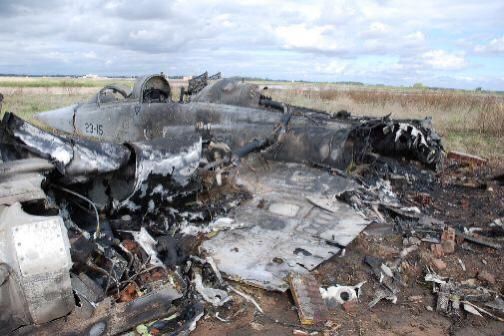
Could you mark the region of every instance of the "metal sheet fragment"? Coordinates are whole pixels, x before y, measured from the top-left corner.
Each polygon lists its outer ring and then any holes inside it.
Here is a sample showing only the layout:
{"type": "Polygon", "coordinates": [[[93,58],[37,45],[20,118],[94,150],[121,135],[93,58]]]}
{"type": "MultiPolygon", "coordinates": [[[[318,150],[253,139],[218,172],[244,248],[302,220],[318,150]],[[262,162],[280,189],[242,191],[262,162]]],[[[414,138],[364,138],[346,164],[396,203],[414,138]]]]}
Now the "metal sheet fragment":
{"type": "Polygon", "coordinates": [[[262,166],[250,160],[240,168],[240,182],[255,196],[226,215],[233,220],[239,229],[224,231],[201,245],[214,259],[218,267],[227,277],[268,289],[284,291],[288,288],[286,280],[287,275],[292,272],[304,274],[339,252],[341,247],[350,243],[369,223],[360,214],[346,204],[339,202],[332,204],[335,212],[331,212],[311,204],[306,198],[322,194],[326,197],[353,187],[353,183],[347,179],[329,174],[316,169],[297,164],[276,162],[268,162],[267,166],[262,166]]]}
{"type": "Polygon", "coordinates": [[[41,200],[47,198],[41,187],[41,184],[45,177],[40,174],[34,173],[22,174],[0,179],[0,204],[9,205],[15,204],[17,202],[22,202],[34,200],[41,200]]]}

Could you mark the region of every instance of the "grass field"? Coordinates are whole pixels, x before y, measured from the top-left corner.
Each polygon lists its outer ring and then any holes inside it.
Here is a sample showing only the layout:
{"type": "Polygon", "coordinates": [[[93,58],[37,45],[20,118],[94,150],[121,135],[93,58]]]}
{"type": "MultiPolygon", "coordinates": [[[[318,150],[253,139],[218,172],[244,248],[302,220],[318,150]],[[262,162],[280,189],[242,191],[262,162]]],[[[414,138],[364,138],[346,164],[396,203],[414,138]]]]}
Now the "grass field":
{"type": "MultiPolygon", "coordinates": [[[[346,110],[355,115],[382,116],[389,114],[396,118],[422,118],[432,115],[434,126],[443,137],[446,149],[463,151],[486,157],[497,163],[504,163],[504,95],[480,92],[441,90],[363,87],[361,86],[301,83],[268,83],[263,82],[259,84],[268,86],[267,93],[277,100],[301,106],[324,110],[330,113],[346,110]]],[[[30,120],[34,113],[64,106],[91,98],[103,86],[114,82],[129,87],[133,85],[133,80],[117,79],[31,78],[2,77],[0,81],[0,92],[5,96],[2,111],[11,111],[26,119],[30,120]]],[[[174,94],[178,95],[178,89],[173,89],[174,94]]],[[[173,86],[182,84],[178,80],[173,86]]]]}
{"type": "Polygon", "coordinates": [[[133,80],[120,78],[114,79],[75,78],[69,77],[10,77],[6,76],[4,77],[0,77],[0,87],[5,88],[5,87],[14,88],[27,88],[31,87],[36,88],[68,87],[69,88],[92,87],[102,87],[109,84],[116,83],[120,83],[130,87],[133,83],[133,80]]]}

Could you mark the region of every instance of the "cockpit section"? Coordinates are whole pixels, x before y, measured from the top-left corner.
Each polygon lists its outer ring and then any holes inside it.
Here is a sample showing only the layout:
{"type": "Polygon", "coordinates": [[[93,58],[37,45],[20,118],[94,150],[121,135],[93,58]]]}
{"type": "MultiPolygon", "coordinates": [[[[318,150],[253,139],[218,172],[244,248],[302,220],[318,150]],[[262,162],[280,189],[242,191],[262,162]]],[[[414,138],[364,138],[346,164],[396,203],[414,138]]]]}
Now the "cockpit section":
{"type": "Polygon", "coordinates": [[[137,78],[132,89],[127,88],[116,84],[108,85],[101,89],[90,101],[90,103],[102,104],[120,102],[129,102],[134,101],[142,103],[162,103],[171,101],[171,89],[169,83],[163,75],[150,75],[137,78]]]}
{"type": "Polygon", "coordinates": [[[147,76],[139,77],[135,82],[133,89],[131,93],[131,98],[140,100],[140,103],[160,103],[167,102],[171,101],[171,89],[169,83],[163,75],[149,75],[147,76]]]}

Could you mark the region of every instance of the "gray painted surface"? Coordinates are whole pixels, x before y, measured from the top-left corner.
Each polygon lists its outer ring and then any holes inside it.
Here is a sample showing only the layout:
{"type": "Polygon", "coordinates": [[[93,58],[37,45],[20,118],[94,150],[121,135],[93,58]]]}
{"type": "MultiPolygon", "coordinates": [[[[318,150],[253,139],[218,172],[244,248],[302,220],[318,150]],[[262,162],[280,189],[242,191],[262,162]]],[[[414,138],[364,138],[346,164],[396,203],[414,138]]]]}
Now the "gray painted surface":
{"type": "MultiPolygon", "coordinates": [[[[351,207],[335,199],[335,194],[353,187],[353,183],[348,179],[330,175],[317,169],[294,163],[268,162],[268,165],[254,164],[254,171],[247,168],[240,168],[240,180],[253,194],[253,198],[233,210],[228,216],[234,221],[234,225],[244,227],[221,232],[216,236],[201,245],[214,259],[219,269],[228,277],[268,289],[284,291],[288,288],[286,277],[290,272],[305,273],[313,269],[339,252],[340,248],[334,245],[346,246],[368,225],[368,221],[351,207]],[[306,198],[324,199],[334,211],[332,212],[315,205],[306,198]],[[338,243],[328,245],[327,240],[338,243]]],[[[243,167],[250,167],[251,162],[243,167]]]]}

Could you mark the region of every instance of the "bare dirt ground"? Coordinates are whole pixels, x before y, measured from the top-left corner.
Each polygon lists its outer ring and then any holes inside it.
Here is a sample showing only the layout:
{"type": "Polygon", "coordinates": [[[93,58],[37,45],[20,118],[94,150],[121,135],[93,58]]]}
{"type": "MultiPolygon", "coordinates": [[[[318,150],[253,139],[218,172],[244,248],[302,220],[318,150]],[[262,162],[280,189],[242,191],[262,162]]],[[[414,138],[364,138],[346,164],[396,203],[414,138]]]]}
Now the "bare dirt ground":
{"type": "MultiPolygon", "coordinates": [[[[422,242],[419,249],[408,254],[401,262],[401,277],[404,284],[395,305],[384,299],[372,308],[368,308],[378,284],[368,266],[363,263],[363,258],[369,255],[389,260],[396,259],[403,248],[403,234],[394,229],[393,224],[381,225],[371,224],[346,250],[344,257],[337,256],[326,262],[313,272],[321,285],[353,285],[367,280],[358,303],[349,312],[339,307],[331,309],[331,320],[321,327],[306,328],[300,325],[294,302],[290,294],[270,292],[245,286],[239,288],[254,296],[264,310],[264,315],[254,312],[254,307],[244,302],[236,303],[219,312],[219,317],[230,320],[226,322],[219,321],[212,312],[199,324],[193,335],[295,335],[297,330],[320,335],[454,335],[458,336],[481,335],[504,335],[504,323],[464,313],[457,318],[445,316],[435,311],[437,297],[432,292],[431,284],[423,281],[427,265],[431,265],[430,243],[422,242]]],[[[415,182],[401,190],[396,189],[404,202],[408,202],[407,195],[421,190],[430,191],[432,202],[422,208],[422,212],[429,214],[451,226],[486,227],[492,220],[504,216],[504,187],[487,178],[498,172],[502,173],[502,166],[475,168],[455,165],[447,167],[444,173],[437,176],[429,183],[427,178],[415,182]]],[[[504,257],[501,251],[458,240],[455,253],[441,257],[448,267],[438,273],[452,278],[458,282],[477,277],[478,272],[485,270],[495,276],[496,281],[493,285],[476,279],[477,284],[504,294],[504,257]],[[458,259],[462,261],[467,270],[463,271],[458,259]]]]}

